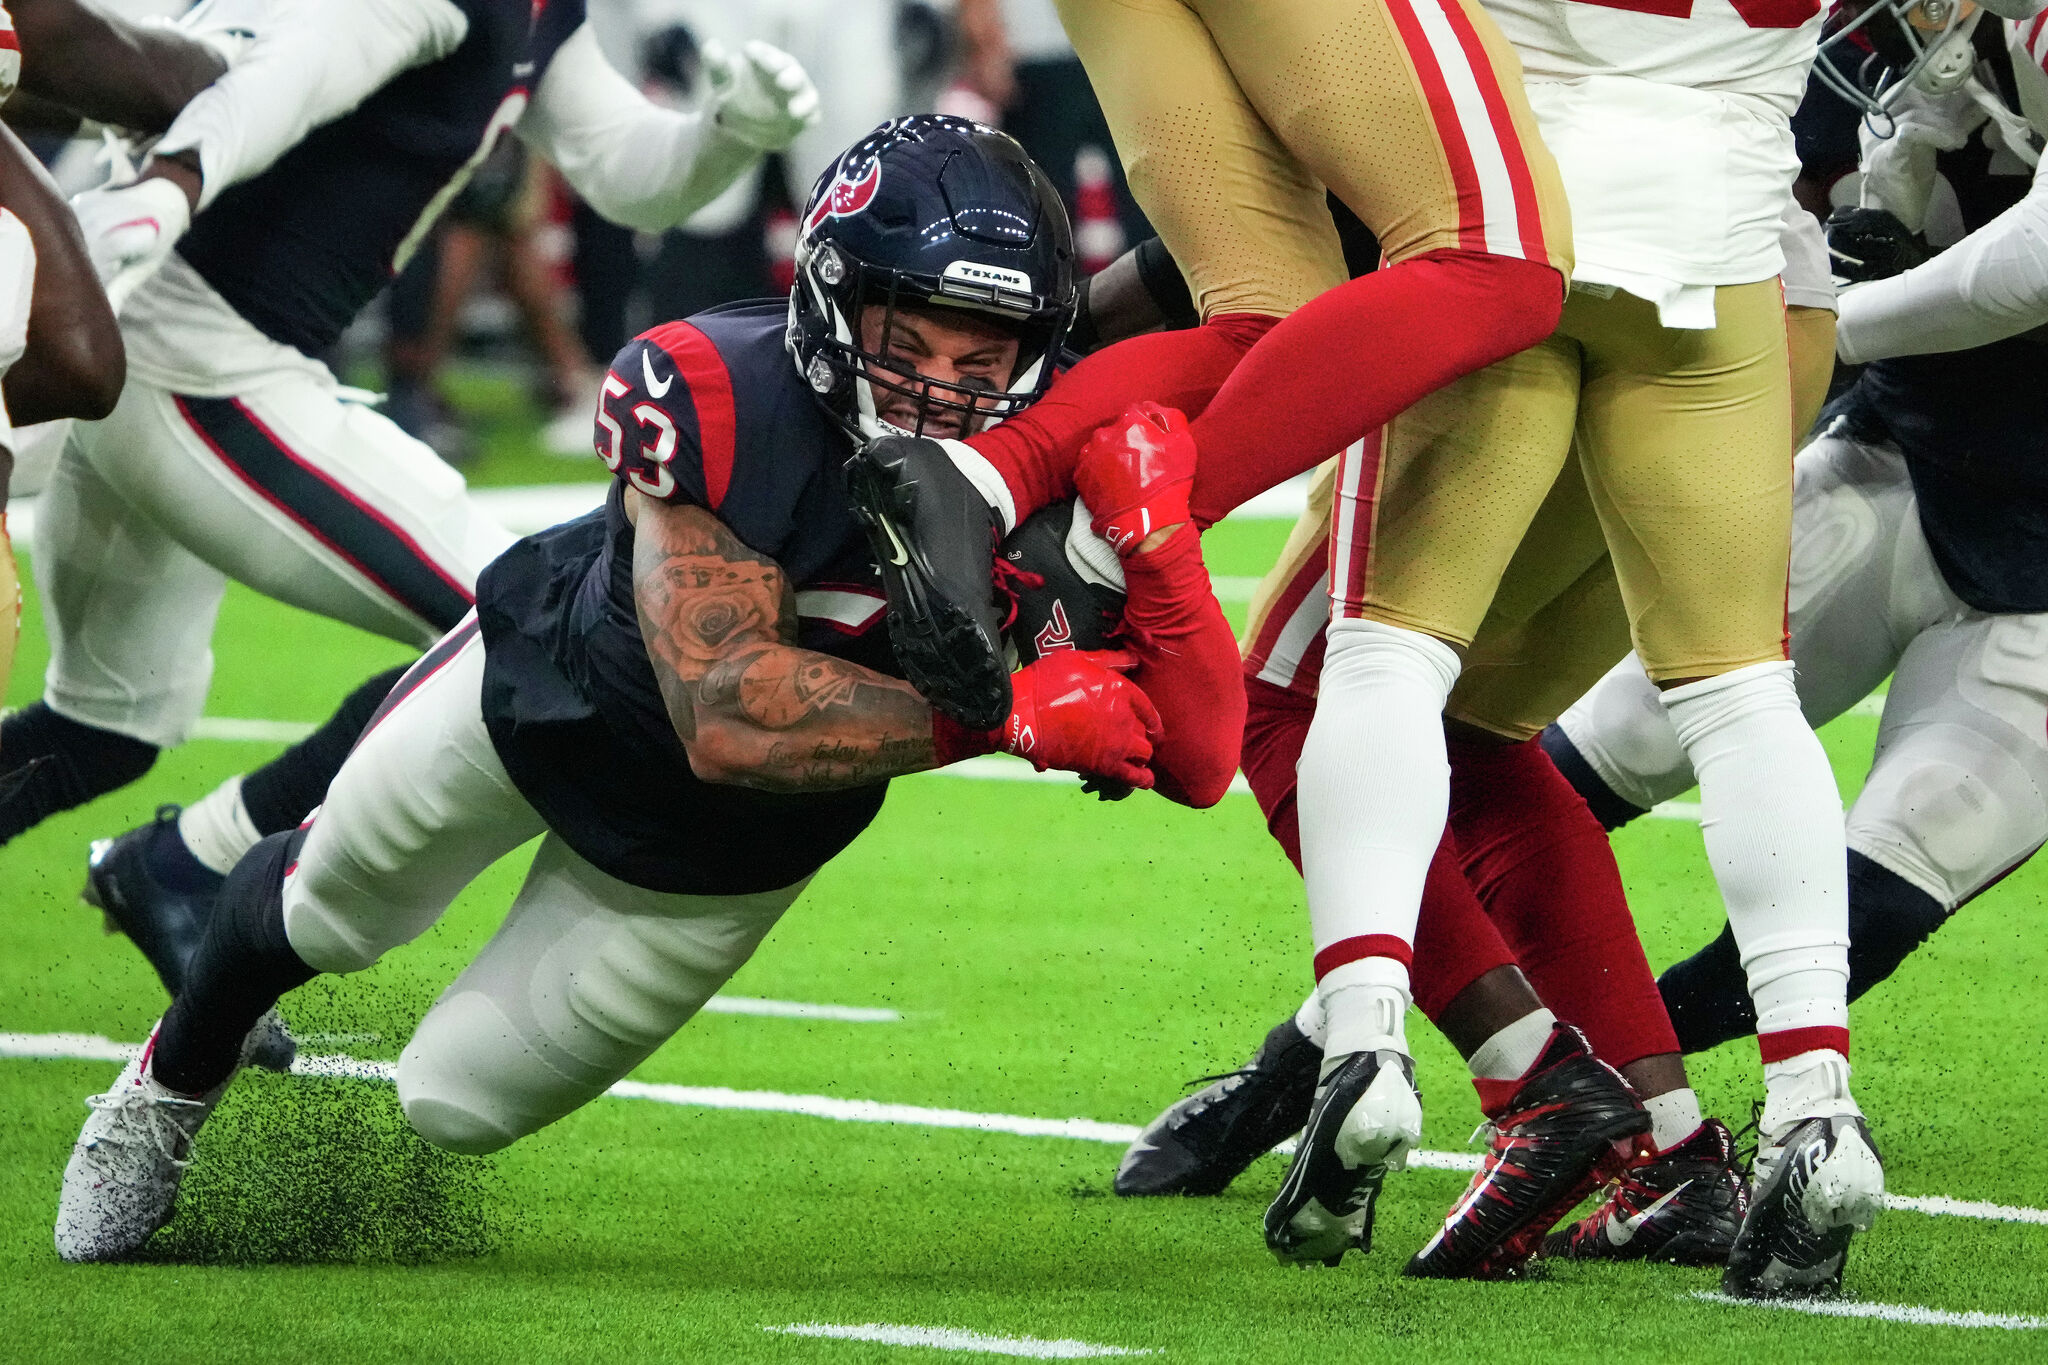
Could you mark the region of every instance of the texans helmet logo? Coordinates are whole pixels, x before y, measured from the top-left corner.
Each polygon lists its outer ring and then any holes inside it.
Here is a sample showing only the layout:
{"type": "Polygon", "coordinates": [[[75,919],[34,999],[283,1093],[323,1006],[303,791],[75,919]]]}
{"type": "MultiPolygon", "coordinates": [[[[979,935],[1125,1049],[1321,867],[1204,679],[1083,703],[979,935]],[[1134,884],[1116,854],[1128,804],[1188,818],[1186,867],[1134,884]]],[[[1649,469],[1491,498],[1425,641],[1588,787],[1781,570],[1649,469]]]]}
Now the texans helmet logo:
{"type": "Polygon", "coordinates": [[[878,159],[870,159],[860,170],[842,169],[805,222],[806,235],[814,230],[826,219],[852,216],[865,210],[873,200],[879,185],[881,167],[878,159]]]}

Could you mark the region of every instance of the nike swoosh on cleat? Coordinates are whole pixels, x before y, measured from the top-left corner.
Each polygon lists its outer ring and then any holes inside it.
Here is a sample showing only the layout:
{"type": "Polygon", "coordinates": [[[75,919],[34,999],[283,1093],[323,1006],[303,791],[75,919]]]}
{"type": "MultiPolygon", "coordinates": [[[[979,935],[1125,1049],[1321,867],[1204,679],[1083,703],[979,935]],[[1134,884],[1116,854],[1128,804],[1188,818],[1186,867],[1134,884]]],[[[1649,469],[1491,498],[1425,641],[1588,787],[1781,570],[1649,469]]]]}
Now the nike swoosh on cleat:
{"type": "Polygon", "coordinates": [[[671,388],[675,377],[672,373],[668,378],[658,381],[652,368],[650,355],[644,348],[642,353],[643,375],[646,389],[655,399],[663,398],[671,388]]]}
{"type": "Polygon", "coordinates": [[[1625,1247],[1651,1219],[1688,1187],[1693,1181],[1688,1179],[1659,1198],[1639,1213],[1626,1219],[1612,1220],[1607,1224],[1606,1233],[1609,1243],[1616,1248],[1625,1247]]]}
{"type": "Polygon", "coordinates": [[[880,527],[888,537],[892,548],[889,559],[891,566],[904,567],[909,561],[908,552],[895,531],[892,523],[887,517],[878,518],[880,527]]]}

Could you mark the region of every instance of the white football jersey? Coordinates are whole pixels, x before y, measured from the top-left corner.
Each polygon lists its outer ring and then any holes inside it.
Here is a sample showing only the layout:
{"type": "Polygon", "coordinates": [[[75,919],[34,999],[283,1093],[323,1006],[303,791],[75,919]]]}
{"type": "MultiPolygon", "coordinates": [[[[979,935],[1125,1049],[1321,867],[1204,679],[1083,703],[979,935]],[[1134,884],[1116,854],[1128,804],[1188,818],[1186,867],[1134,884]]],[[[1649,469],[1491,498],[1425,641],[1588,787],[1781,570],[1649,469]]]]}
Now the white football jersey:
{"type": "Polygon", "coordinates": [[[1821,29],[1820,0],[1632,0],[1628,3],[1598,3],[1594,0],[1484,0],[1485,6],[1519,54],[1528,80],[1569,80],[1597,76],[1623,76],[1693,89],[1749,96],[1768,101],[1789,118],[1802,98],[1821,29]]]}
{"type": "Polygon", "coordinates": [[[1819,0],[1482,0],[1522,60],[1530,101],[1546,144],[1558,161],[1572,210],[1577,284],[1625,289],[1657,304],[1666,327],[1711,327],[1713,287],[1767,280],[1784,268],[1779,240],[1785,202],[1798,168],[1789,121],[1802,96],[1821,28],[1819,0]]]}

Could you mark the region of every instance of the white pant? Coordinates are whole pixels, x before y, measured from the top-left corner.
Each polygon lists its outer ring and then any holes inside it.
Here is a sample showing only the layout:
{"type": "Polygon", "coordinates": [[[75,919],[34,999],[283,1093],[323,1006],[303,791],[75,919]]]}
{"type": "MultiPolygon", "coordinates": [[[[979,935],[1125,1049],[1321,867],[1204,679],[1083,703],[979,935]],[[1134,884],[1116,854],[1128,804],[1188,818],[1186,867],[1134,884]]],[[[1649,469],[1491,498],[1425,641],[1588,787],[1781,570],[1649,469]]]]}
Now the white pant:
{"type": "Polygon", "coordinates": [[[45,701],[68,718],[166,747],[181,742],[201,713],[213,666],[209,640],[229,577],[282,601],[412,645],[428,645],[466,611],[477,575],[514,537],[473,504],[461,475],[379,413],[345,396],[330,374],[301,360],[300,367],[268,375],[231,398],[184,399],[132,370],[115,411],[104,421],[74,425],[41,502],[33,549],[52,652],[45,685],[45,701]]]}
{"type": "MultiPolygon", "coordinates": [[[[1891,674],[1871,770],[1847,820],[1848,845],[1953,909],[2028,857],[2048,839],[2048,615],[1991,615],[1972,609],[1951,594],[1928,550],[1903,457],[1895,448],[1847,440],[1835,429],[1810,444],[1796,461],[1794,538],[1789,606],[1798,691],[1805,716],[1816,727],[1844,713],[1891,674]]],[[[1588,763],[1617,794],[1647,808],[1693,786],[1693,775],[1654,689],[1630,655],[1558,721],[1588,763]]]]}
{"type": "Polygon", "coordinates": [[[558,1119],[599,1095],[677,1031],[740,967],[804,886],[733,897],[692,897],[646,891],[603,874],[550,833],[505,773],[482,721],[480,695],[485,652],[472,616],[408,674],[336,776],[284,886],[284,920],[289,942],[307,964],[329,973],[358,970],[425,931],[481,871],[537,834],[544,836],[528,876],[497,933],[429,1011],[403,1052],[397,1073],[400,1102],[414,1127],[435,1144],[471,1154],[495,1150],[558,1119]]]}

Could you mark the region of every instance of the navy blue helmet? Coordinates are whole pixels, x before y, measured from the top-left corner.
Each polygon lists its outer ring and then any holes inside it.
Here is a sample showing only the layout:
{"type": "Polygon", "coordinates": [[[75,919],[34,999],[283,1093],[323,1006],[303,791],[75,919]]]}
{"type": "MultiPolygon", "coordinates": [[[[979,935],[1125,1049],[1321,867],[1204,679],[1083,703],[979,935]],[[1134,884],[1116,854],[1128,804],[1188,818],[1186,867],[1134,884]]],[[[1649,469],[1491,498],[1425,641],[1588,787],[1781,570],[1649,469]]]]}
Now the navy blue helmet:
{"type": "Polygon", "coordinates": [[[1072,232],[1064,206],[1050,181],[1013,138],[984,125],[952,116],[915,115],[886,123],[842,153],[820,176],[805,208],[796,249],[787,343],[799,371],[827,411],[857,440],[895,432],[877,418],[876,387],[911,396],[924,417],[942,410],[961,414],[968,431],[1019,411],[1040,396],[1052,379],[1052,361],[1073,317],[1077,297],[1072,232]],[[927,380],[905,362],[864,349],[859,324],[865,305],[901,307],[962,309],[1001,322],[1021,339],[1018,359],[1005,390],[927,380]]]}

